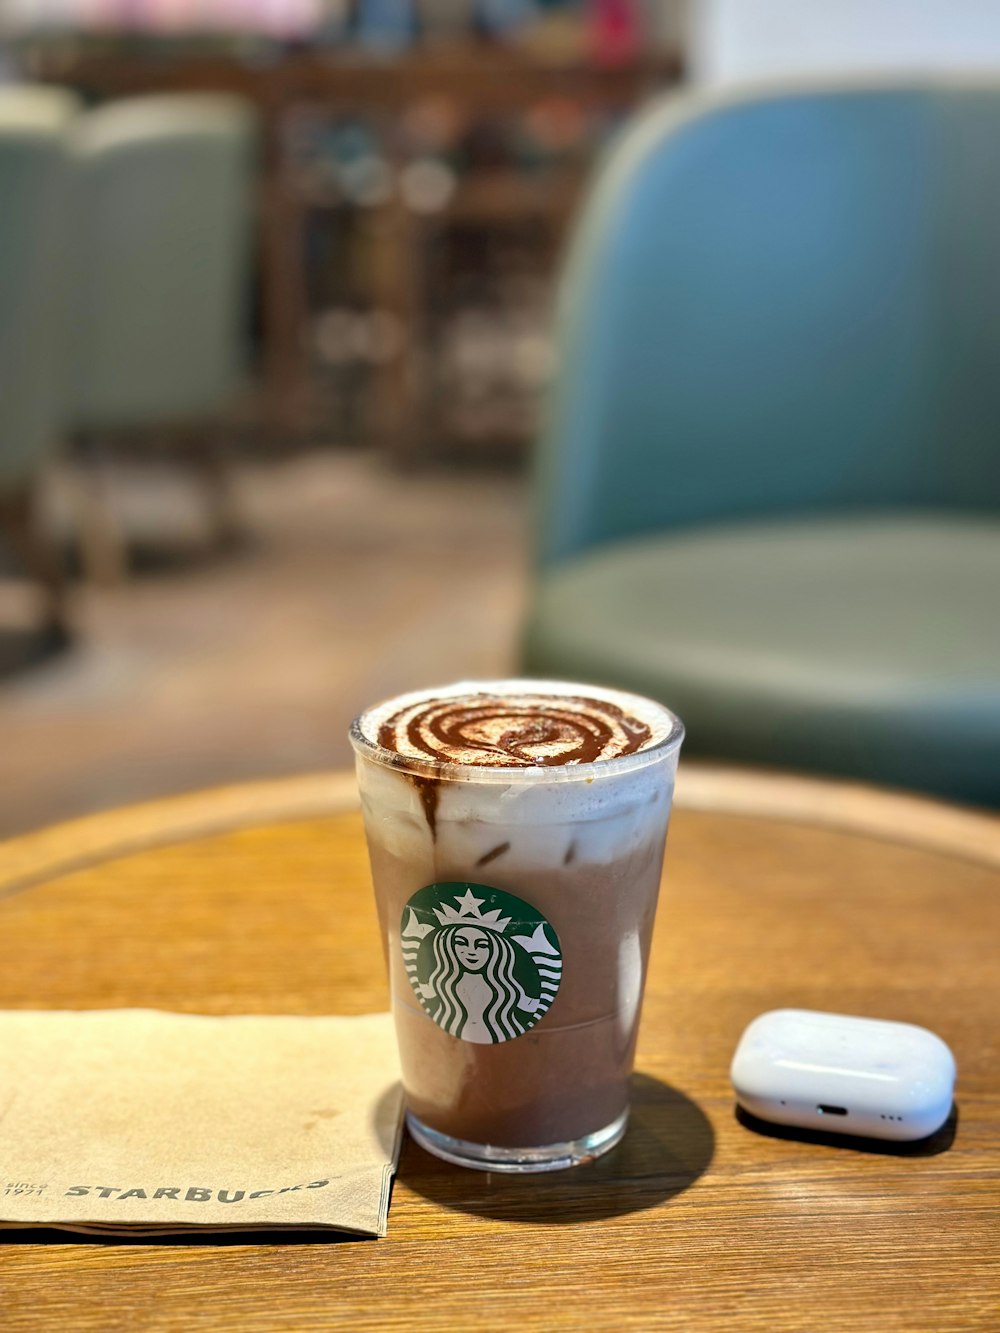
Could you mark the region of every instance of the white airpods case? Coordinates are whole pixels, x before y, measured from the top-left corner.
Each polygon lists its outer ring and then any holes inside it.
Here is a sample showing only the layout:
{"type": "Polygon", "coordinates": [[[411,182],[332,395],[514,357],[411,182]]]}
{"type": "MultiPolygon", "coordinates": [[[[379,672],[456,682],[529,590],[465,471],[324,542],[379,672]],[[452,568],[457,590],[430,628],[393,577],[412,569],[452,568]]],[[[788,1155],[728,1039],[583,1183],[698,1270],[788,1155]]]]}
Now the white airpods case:
{"type": "Polygon", "coordinates": [[[787,1008],[764,1013],[749,1024],[739,1043],[731,1065],[731,1079],[739,1105],[755,1116],[778,1124],[896,1140],[919,1140],[941,1128],[952,1108],[956,1066],[950,1048],[930,1030],[904,1023],[787,1008]]]}

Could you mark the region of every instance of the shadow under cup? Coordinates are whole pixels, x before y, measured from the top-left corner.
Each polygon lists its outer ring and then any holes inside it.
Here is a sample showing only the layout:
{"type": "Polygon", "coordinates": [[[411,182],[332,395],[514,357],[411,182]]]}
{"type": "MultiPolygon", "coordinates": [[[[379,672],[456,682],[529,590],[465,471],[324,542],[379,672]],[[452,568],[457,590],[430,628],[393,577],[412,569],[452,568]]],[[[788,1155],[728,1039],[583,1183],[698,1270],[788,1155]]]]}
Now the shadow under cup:
{"type": "Polygon", "coordinates": [[[621,692],[552,682],[522,681],[457,686],[391,701],[357,718],[351,731],[389,980],[411,1133],[427,1150],[463,1166],[515,1172],[553,1170],[588,1160],[612,1148],[626,1131],[628,1091],[683,726],[662,706],[621,692]],[[482,690],[505,700],[521,696],[593,699],[655,724],[645,749],[595,762],[509,767],[448,763],[400,754],[378,743],[380,720],[418,699],[438,699],[482,690]]]}

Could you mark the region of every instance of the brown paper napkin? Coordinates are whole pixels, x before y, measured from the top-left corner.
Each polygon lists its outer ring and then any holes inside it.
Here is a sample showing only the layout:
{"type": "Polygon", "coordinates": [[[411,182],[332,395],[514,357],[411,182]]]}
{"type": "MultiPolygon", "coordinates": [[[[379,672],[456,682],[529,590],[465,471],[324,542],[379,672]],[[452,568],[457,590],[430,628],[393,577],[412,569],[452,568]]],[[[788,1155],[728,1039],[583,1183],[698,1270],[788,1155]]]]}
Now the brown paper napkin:
{"type": "Polygon", "coordinates": [[[101,1233],[167,1234],[187,1231],[318,1227],[379,1236],[385,1235],[391,1180],[398,1156],[403,1106],[391,1016],[308,1018],[264,1016],[208,1017],[141,1010],[0,1013],[0,1226],[50,1226],[101,1233]]]}

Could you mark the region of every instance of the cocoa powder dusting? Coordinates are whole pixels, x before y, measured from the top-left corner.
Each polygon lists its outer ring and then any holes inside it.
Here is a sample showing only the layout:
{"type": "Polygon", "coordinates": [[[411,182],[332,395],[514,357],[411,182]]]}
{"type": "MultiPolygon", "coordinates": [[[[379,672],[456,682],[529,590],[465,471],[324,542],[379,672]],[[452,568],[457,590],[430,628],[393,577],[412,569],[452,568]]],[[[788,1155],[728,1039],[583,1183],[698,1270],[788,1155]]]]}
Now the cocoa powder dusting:
{"type": "Polygon", "coordinates": [[[380,747],[402,756],[477,766],[545,766],[585,764],[632,754],[652,741],[651,727],[609,701],[577,696],[517,694],[507,697],[480,692],[456,698],[428,699],[407,706],[382,722],[377,736],[380,747]]]}

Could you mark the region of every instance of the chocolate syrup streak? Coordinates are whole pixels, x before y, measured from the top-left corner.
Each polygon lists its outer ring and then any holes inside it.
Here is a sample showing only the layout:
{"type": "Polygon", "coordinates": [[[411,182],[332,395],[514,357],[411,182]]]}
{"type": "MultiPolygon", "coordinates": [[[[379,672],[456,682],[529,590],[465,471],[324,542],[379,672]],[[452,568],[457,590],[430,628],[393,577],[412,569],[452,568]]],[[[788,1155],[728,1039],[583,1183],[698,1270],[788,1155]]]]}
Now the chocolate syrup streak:
{"type": "Polygon", "coordinates": [[[385,720],[379,728],[378,743],[383,749],[405,756],[484,767],[573,765],[611,759],[635,753],[651,739],[651,727],[611,703],[583,697],[521,696],[509,698],[487,695],[472,695],[461,698],[431,700],[402,710],[385,720]]]}
{"type": "Polygon", "coordinates": [[[437,810],[440,792],[439,782],[437,778],[419,775],[411,774],[410,779],[418,792],[432,837],[436,842],[437,824],[437,810]]]}

